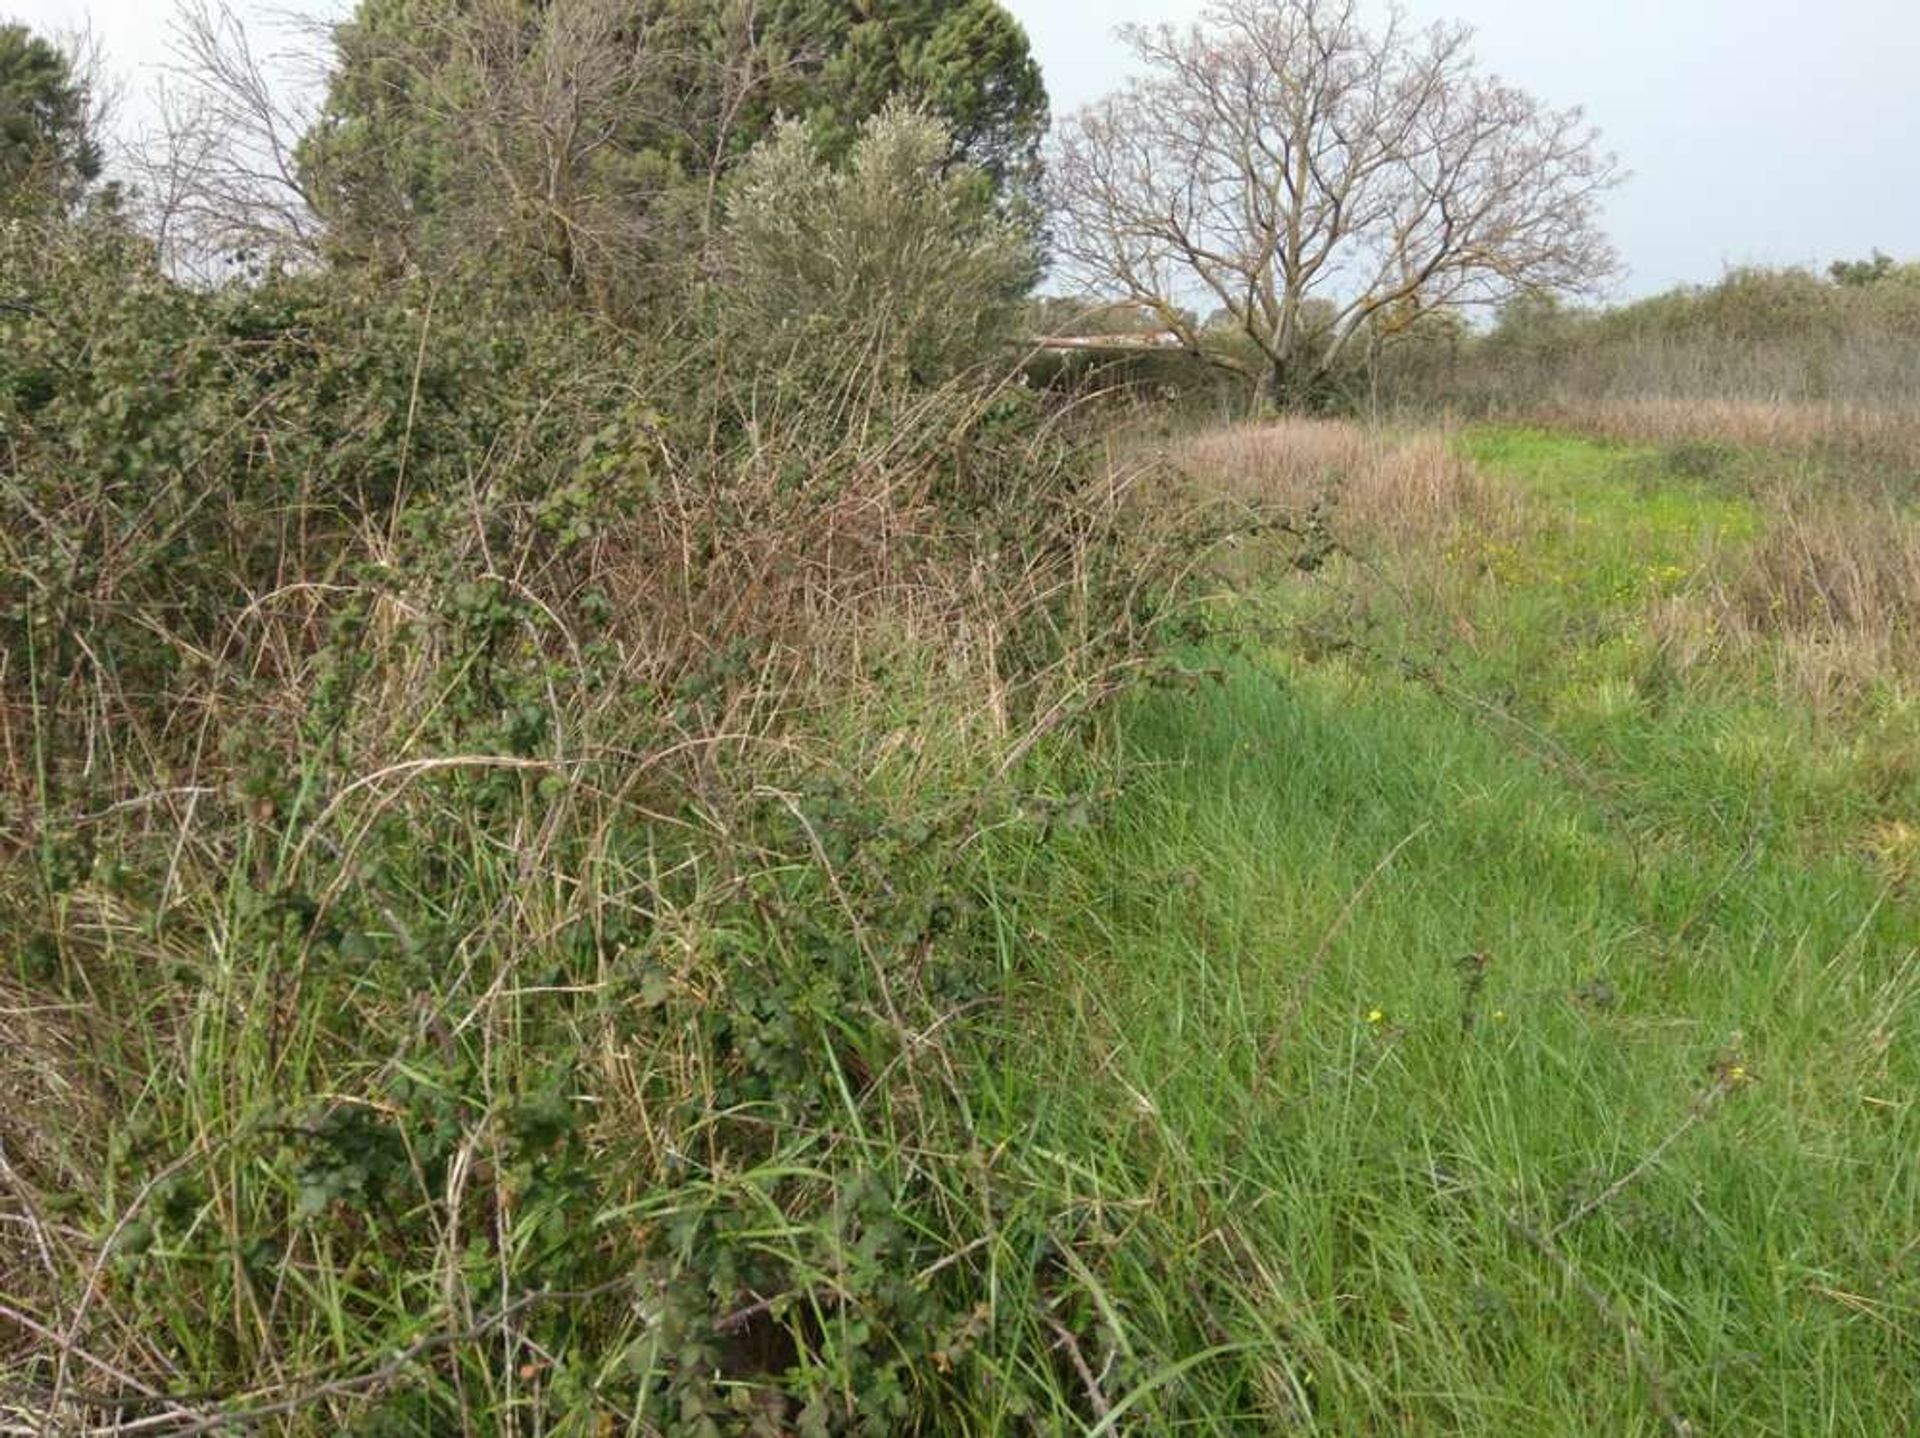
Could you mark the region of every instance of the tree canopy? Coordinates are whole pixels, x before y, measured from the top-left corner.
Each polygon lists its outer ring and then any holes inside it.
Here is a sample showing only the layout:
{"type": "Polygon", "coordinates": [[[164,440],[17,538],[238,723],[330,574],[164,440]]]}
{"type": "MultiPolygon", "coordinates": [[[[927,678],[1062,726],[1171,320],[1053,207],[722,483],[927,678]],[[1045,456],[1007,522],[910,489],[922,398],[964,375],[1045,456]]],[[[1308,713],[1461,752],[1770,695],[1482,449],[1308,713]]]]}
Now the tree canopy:
{"type": "Polygon", "coordinates": [[[89,91],[69,60],[55,45],[19,24],[0,25],[0,208],[13,209],[21,205],[71,204],[101,172],[103,158],[91,132],[89,91]]]}
{"type": "Polygon", "coordinates": [[[750,147],[776,115],[811,121],[823,152],[833,158],[849,149],[862,123],[897,95],[908,99],[942,122],[952,137],[956,157],[1004,182],[1031,174],[1048,119],[1048,96],[1022,26],[995,0],[781,0],[767,14],[760,32],[770,79],[762,100],[733,139],[736,147],[750,147]]]}
{"type": "Polygon", "coordinates": [[[923,107],[953,135],[954,155],[1003,188],[1031,185],[1047,115],[1045,90],[1022,29],[995,0],[563,0],[541,5],[530,0],[365,0],[336,34],[338,61],[321,118],[300,148],[302,183],[343,250],[428,269],[460,256],[493,264],[509,253],[527,255],[569,286],[630,291],[710,238],[721,200],[721,181],[783,117],[807,121],[821,155],[844,160],[864,122],[898,94],[923,107]]]}
{"type": "Polygon", "coordinates": [[[1259,379],[1275,404],[1311,399],[1355,342],[1393,339],[1433,309],[1495,303],[1528,291],[1577,290],[1610,273],[1615,261],[1598,224],[1598,201],[1617,173],[1578,111],[1558,111],[1478,70],[1465,26],[1414,28],[1395,10],[1378,31],[1361,24],[1354,0],[1216,0],[1199,26],[1132,28],[1125,32],[1146,69],[1142,78],[1069,120],[1051,158],[1050,178],[1061,220],[1056,242],[1069,270],[1095,291],[1127,298],[1155,315],[1191,352],[1259,379]],[[1194,301],[1219,307],[1239,343],[1259,356],[1251,365],[1185,317],[1194,301]]]}

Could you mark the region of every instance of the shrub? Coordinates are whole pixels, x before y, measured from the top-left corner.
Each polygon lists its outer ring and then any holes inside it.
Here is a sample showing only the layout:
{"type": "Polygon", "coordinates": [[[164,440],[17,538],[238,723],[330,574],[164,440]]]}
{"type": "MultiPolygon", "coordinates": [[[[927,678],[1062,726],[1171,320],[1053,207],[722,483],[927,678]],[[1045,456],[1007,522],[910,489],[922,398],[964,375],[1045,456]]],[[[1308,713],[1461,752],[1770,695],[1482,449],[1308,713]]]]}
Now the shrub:
{"type": "Polygon", "coordinates": [[[1766,404],[1863,406],[1910,414],[1914,407],[1910,378],[1920,343],[1920,287],[1903,278],[1911,268],[1862,262],[1866,268],[1835,266],[1831,280],[1802,269],[1738,268],[1712,286],[1679,289],[1611,309],[1581,312],[1528,301],[1508,308],[1494,331],[1462,347],[1444,370],[1391,362],[1383,373],[1387,392],[1402,401],[1501,413],[1576,408],[1615,402],[1749,402],[1766,404]]]}
{"type": "Polygon", "coordinates": [[[939,120],[897,103],[864,124],[844,169],[825,161],[806,126],[789,122],[750,156],[728,207],[728,274],[722,302],[725,331],[736,350],[783,369],[795,358],[824,357],[828,368],[849,363],[902,374],[918,385],[935,384],[996,355],[1015,330],[1020,302],[1037,275],[1037,256],[1031,233],[1002,212],[984,173],[949,163],[954,141],[939,120]]]}
{"type": "MultiPolygon", "coordinates": [[[[1144,527],[1126,475],[1092,468],[1067,426],[1016,388],[915,383],[893,350],[817,409],[774,359],[731,380],[704,347],[662,352],[568,314],[542,318],[490,291],[314,273],[198,292],[171,283],[135,236],[90,222],[7,232],[0,283],[26,296],[0,346],[0,933],[13,936],[5,993],[63,1016],[29,1034],[43,1110],[0,1112],[14,1167],[0,1173],[3,1410],[76,1424],[159,1416],[305,1432],[426,1433],[469,1422],[595,1432],[607,1422],[693,1432],[892,1432],[1002,1409],[1001,1374],[1031,1371],[1019,1399],[1046,1425],[1081,1419],[1052,1386],[1031,1311],[982,1309],[991,1270],[1064,1295],[1079,1281],[1048,1255],[1076,1231],[973,1134],[969,1075],[992,1045],[966,1023],[1004,974],[980,843],[984,827],[1044,823],[1012,787],[1032,747],[1090,714],[1143,660],[1174,550],[1144,527]],[[103,1130],[97,1152],[73,1153],[36,1129],[80,1116],[103,1130]]],[[[918,215],[858,164],[815,193],[851,214],[918,215]]],[[[809,311],[896,297],[874,278],[814,293],[809,311]]],[[[881,169],[936,212],[962,195],[920,172],[881,169]]]]}

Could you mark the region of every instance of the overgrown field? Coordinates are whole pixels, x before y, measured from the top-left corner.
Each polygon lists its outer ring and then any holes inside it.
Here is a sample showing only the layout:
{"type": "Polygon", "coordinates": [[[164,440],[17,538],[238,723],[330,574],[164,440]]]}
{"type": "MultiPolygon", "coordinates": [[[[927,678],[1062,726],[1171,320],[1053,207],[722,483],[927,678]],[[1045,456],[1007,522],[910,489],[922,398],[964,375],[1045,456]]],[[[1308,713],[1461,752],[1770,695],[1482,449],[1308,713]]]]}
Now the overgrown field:
{"type": "Polygon", "coordinates": [[[984,893],[985,835],[1045,830],[1056,806],[1024,773],[1041,748],[1067,748],[1144,668],[1190,548],[1171,506],[1142,498],[1143,465],[1105,463],[1095,435],[990,370],[909,382],[883,340],[748,359],[714,335],[657,339],[457,287],[300,273],[214,290],[178,286],[117,228],[41,234],[0,231],[0,275],[34,300],[7,312],[0,386],[0,1431],[32,1433],[879,1432],[1027,1415],[1068,1426],[1079,1402],[1048,1380],[1056,1336],[1046,1307],[994,1301],[1011,1273],[1036,1293],[1078,1291],[1048,1246],[1061,1196],[974,1121],[974,1021],[1005,985],[984,893]]]}
{"type": "Polygon", "coordinates": [[[889,1434],[1892,1435],[1920,1419],[1920,269],[1879,254],[1828,271],[1756,270],[1604,312],[1564,307],[1615,269],[1598,202],[1618,172],[1583,119],[1479,74],[1464,27],[1366,29],[1349,3],[1221,3],[1190,34],[1126,32],[1146,73],[1060,128],[1022,26],[995,0],[366,1],[266,46],[227,5],[185,5],[153,134],[118,145],[94,57],[0,23],[0,1438],[640,1438],[875,1438],[889,1434]]]}
{"type": "Polygon", "coordinates": [[[1095,1245],[1103,1341],[1082,1372],[1091,1410],[1151,1432],[1883,1434],[1911,1431],[1920,1397],[1920,716],[1920,540],[1910,492],[1740,449],[1628,448],[1528,430],[1477,430],[1449,438],[1294,423],[1213,435],[1187,446],[1184,460],[1227,496],[1273,510],[1284,530],[1237,553],[1221,641],[1190,651],[1191,685],[1132,704],[1111,738],[1125,790],[1065,846],[1027,856],[1012,887],[1046,894],[1005,915],[1009,943],[1039,953],[1020,1014],[1019,1077],[1039,1111],[1039,1144],[1076,1172],[1095,1245]],[[1160,1362],[1205,1351],[1174,1383],[1141,1392],[1160,1362]]]}
{"type": "MultiPolygon", "coordinates": [[[[285,488],[307,420],[444,429],[510,389],[525,360],[482,330],[443,369],[422,359],[423,311],[370,335],[358,309],[289,289],[280,308],[181,308],[174,322],[277,406],[176,421],[229,502],[206,517],[192,488],[78,490],[63,480],[152,416],[28,430],[18,482],[6,719],[8,952],[0,1302],[7,1432],[1134,1432],[1892,1434],[1911,1427],[1920,1386],[1920,533],[1911,481],[1868,450],[1754,447],[1742,426],[1653,428],[1636,444],[1523,428],[1396,432],[1309,420],[1207,433],[1153,456],[994,391],[842,395],[838,435],[782,411],[675,424],[591,370],[505,410],[477,474],[422,457],[380,491],[285,488]],[[332,345],[392,387],[393,405],[336,420],[332,345]],[[1205,594],[1181,574],[1212,533],[1205,594]]],[[[119,380],[67,371],[56,406],[119,380]]]]}
{"type": "Polygon", "coordinates": [[[1882,446],[1791,443],[1739,413],[1596,410],[1588,430],[1387,431],[1309,420],[1213,432],[1161,446],[977,373],[929,388],[853,357],[728,381],[709,353],[646,372],[633,337],[550,333],[476,299],[276,281],[235,292],[185,292],[108,244],[8,258],[50,301],[12,323],[0,613],[0,932],[0,1432],[177,1434],[1132,1432],[1891,1434],[1911,1427],[1920,1379],[1920,907],[1920,538],[1912,480],[1882,446]]]}

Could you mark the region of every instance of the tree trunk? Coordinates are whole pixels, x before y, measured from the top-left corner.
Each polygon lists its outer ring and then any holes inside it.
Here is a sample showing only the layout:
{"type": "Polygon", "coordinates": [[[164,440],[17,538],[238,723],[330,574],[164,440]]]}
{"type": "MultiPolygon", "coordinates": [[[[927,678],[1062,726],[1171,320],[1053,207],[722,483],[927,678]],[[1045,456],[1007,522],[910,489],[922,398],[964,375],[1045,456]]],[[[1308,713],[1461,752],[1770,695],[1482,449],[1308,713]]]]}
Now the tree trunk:
{"type": "Polygon", "coordinates": [[[1307,366],[1294,359],[1281,358],[1269,360],[1261,379],[1260,400],[1265,411],[1278,414],[1297,414],[1313,408],[1314,376],[1307,366]]]}

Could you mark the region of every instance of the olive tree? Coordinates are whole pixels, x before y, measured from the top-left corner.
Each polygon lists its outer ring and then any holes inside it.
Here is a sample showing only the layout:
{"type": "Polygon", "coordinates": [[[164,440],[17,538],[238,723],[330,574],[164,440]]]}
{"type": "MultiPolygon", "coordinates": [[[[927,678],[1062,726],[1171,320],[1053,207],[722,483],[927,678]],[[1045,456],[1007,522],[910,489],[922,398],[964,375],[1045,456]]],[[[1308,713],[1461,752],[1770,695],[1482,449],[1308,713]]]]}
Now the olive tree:
{"type": "Polygon", "coordinates": [[[987,171],[952,161],[953,133],[941,118],[897,100],[861,125],[845,161],[834,163],[811,125],[787,121],[750,154],[726,210],[721,311],[733,345],[758,365],[791,369],[796,362],[830,371],[852,353],[919,383],[936,383],[993,355],[1013,334],[1020,306],[1039,272],[1035,237],[1028,226],[998,206],[987,171]]]}
{"type": "Polygon", "coordinates": [[[1141,305],[1192,354],[1258,381],[1270,403],[1292,407],[1316,393],[1358,342],[1391,341],[1428,311],[1500,302],[1517,294],[1588,290],[1613,272],[1616,260],[1600,228],[1599,202],[1618,172],[1579,110],[1558,110],[1478,69],[1464,25],[1413,26],[1395,9],[1377,30],[1363,24],[1355,0],[1216,0],[1198,25],[1124,29],[1145,73],[1065,122],[1049,156],[1056,257],[1087,288],[1141,305]],[[1225,324],[1203,329],[1190,316],[1206,307],[1220,311],[1225,324]]]}

